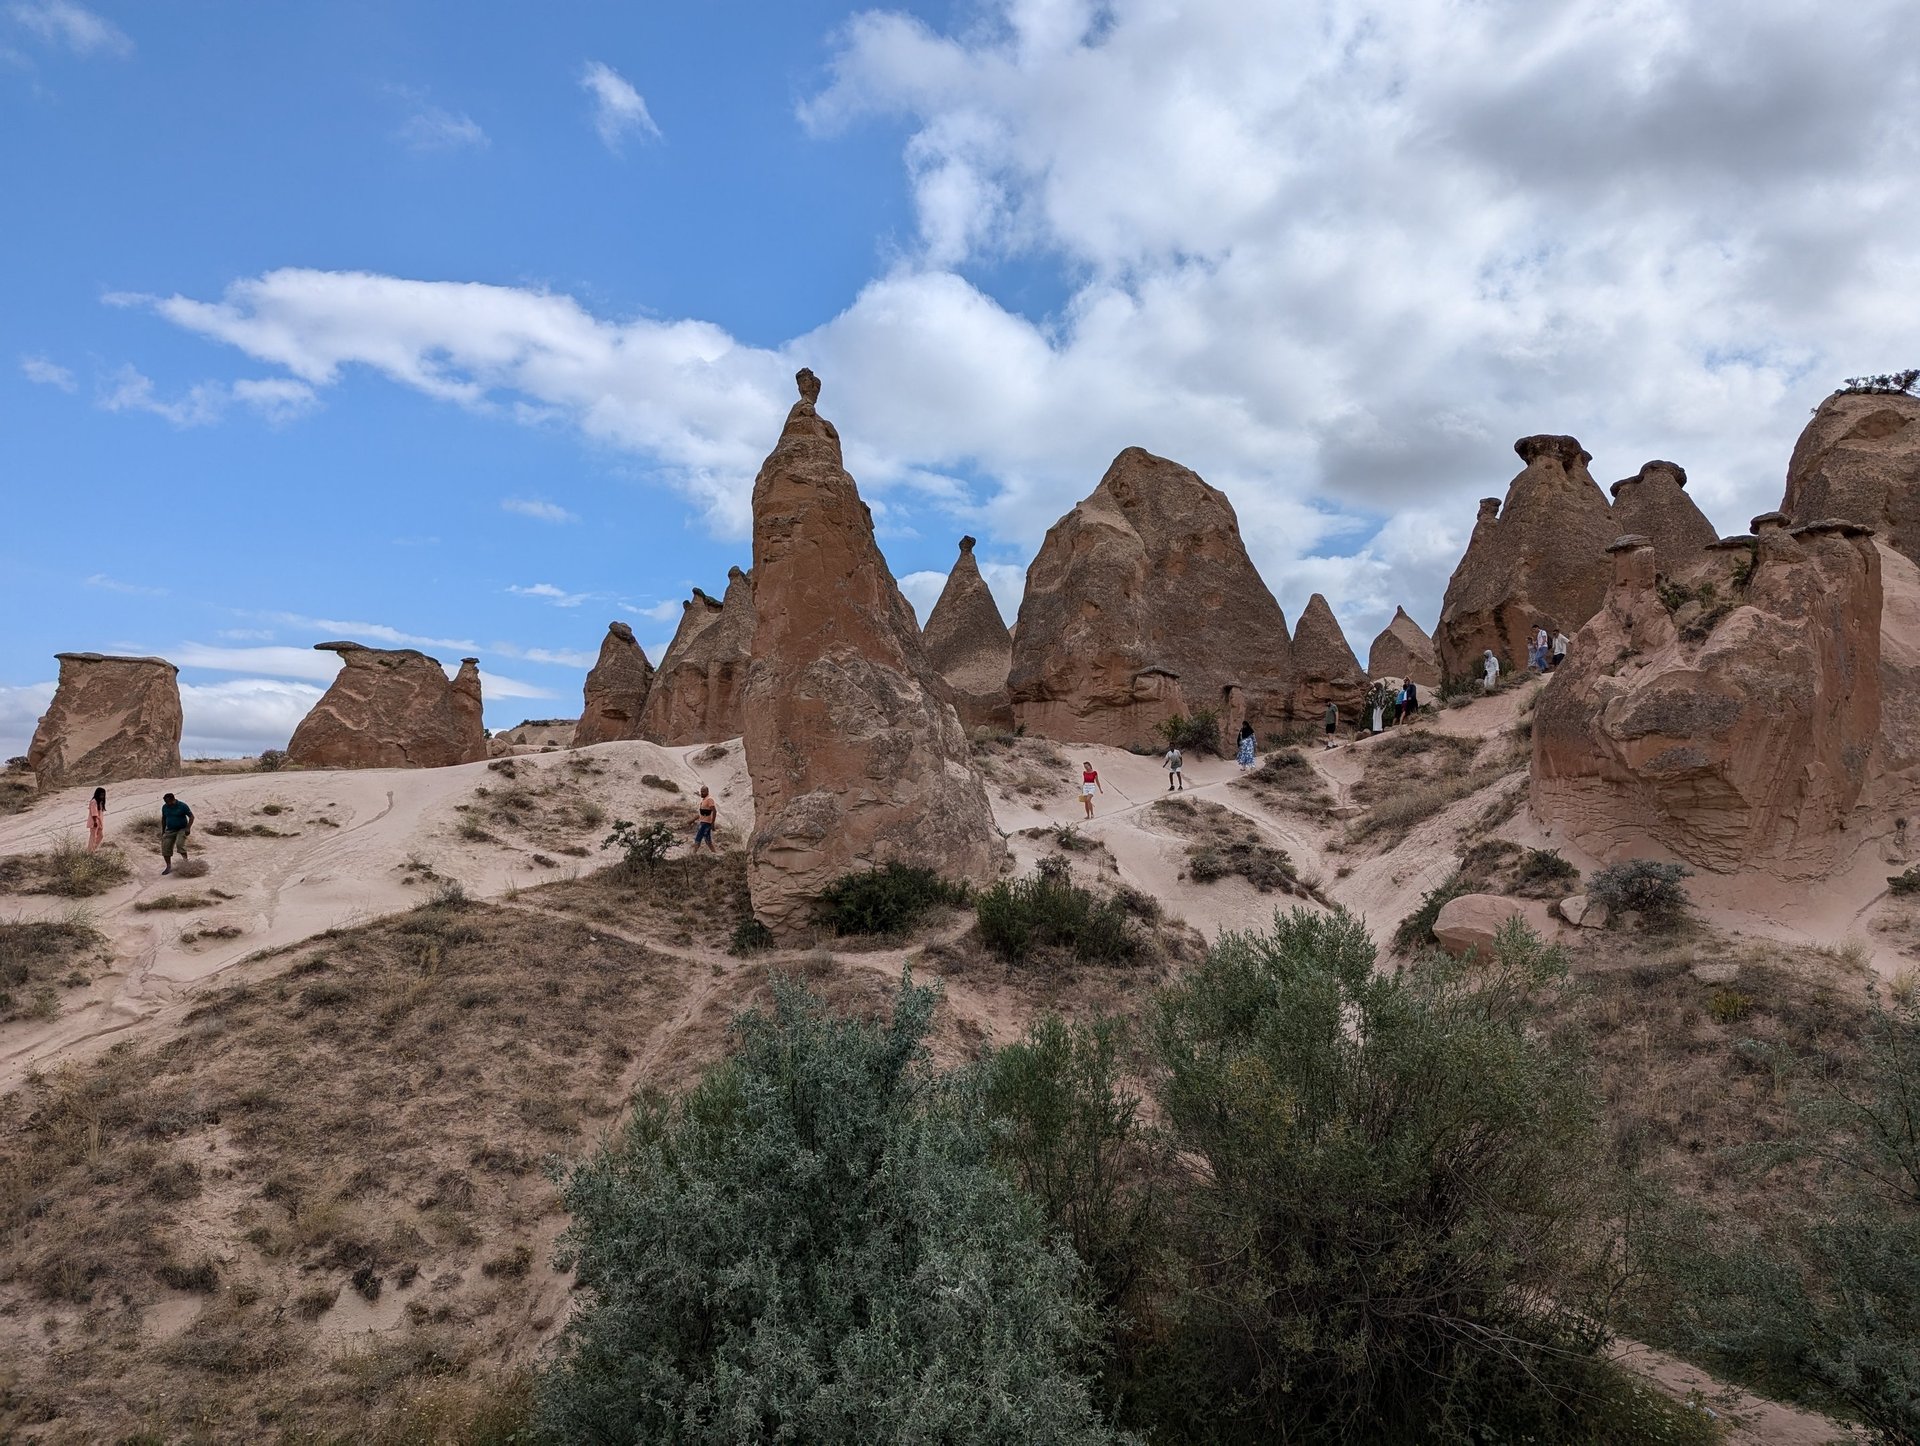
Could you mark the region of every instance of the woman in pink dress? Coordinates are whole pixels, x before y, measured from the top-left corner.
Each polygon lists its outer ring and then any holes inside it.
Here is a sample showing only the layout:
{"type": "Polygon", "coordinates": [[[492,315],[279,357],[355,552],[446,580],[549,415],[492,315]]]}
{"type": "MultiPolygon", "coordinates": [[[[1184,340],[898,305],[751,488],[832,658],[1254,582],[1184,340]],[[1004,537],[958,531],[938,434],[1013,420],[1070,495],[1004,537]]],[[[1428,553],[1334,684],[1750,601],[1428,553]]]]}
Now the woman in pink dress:
{"type": "Polygon", "coordinates": [[[88,805],[87,816],[87,826],[88,832],[87,851],[91,853],[97,851],[103,842],[107,795],[104,787],[97,787],[88,805]]]}

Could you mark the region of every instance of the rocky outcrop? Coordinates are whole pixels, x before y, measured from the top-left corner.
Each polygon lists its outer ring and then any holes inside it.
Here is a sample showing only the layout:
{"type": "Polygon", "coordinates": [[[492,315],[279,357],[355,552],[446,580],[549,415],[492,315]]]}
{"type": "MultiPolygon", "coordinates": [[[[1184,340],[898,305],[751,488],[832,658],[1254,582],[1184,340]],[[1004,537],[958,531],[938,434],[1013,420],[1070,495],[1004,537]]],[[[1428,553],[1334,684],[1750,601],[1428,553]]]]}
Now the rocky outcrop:
{"type": "Polygon", "coordinates": [[[1442,906],[1432,927],[1435,940],[1448,954],[1457,957],[1474,954],[1484,961],[1492,960],[1499,932],[1513,919],[1526,920],[1526,908],[1519,900],[1492,894],[1467,894],[1455,897],[1442,906]]]}
{"type": "Polygon", "coordinates": [[[1438,687],[1440,676],[1434,642],[1402,608],[1398,607],[1394,618],[1371,643],[1367,672],[1372,679],[1388,678],[1409,679],[1424,688],[1438,687]]]}
{"type": "Polygon", "coordinates": [[[1573,633],[1597,612],[1607,592],[1608,565],[1604,550],[1618,534],[1607,499],[1588,472],[1589,455],[1573,437],[1542,435],[1519,439],[1514,448],[1526,465],[1509,486],[1504,503],[1483,499],[1470,543],[1448,584],[1435,641],[1442,674],[1455,679],[1478,675],[1483,651],[1490,648],[1500,657],[1503,669],[1526,667],[1528,637],[1536,626],[1573,633]]]}
{"type": "Polygon", "coordinates": [[[1879,541],[1913,561],[1920,562],[1920,397],[1880,393],[1839,393],[1826,399],[1799,437],[1790,461],[1782,510],[1793,526],[1836,516],[1874,527],[1879,541]]]}
{"type": "Polygon", "coordinates": [[[490,755],[482,718],[481,684],[476,659],[464,659],[455,679],[450,681],[438,661],[413,649],[374,649],[356,643],[335,641],[315,645],[316,650],[339,653],[344,665],[325,694],[297,727],[287,749],[289,761],[302,766],[339,768],[438,767],[483,760],[490,755]]]}
{"type": "Polygon", "coordinates": [[[1291,644],[1293,682],[1291,714],[1298,721],[1319,722],[1329,701],[1337,704],[1342,720],[1350,724],[1360,717],[1369,684],[1324,595],[1315,592],[1303,610],[1291,644]]]}
{"type": "Polygon", "coordinates": [[[583,708],[571,739],[575,746],[640,738],[644,711],[655,673],[628,624],[618,621],[611,622],[595,665],[588,673],[583,690],[583,708]]]}
{"type": "Polygon", "coordinates": [[[89,653],[62,653],[56,690],[46,713],[39,719],[26,756],[41,790],[77,785],[95,786],[120,780],[177,776],[181,770],[182,710],[175,665],[158,658],[119,657],[89,653]]]}
{"type": "Polygon", "coordinates": [[[723,599],[717,601],[697,588],[683,608],[682,620],[655,674],[642,717],[640,736],[659,745],[676,746],[716,742],[740,736],[742,729],[742,701],[756,621],[754,583],[750,574],[734,566],[723,599]]]}
{"type": "Polygon", "coordinates": [[[1686,472],[1673,462],[1656,460],[1645,463],[1636,476],[1613,483],[1611,490],[1613,501],[1613,530],[1620,535],[1644,535],[1653,541],[1658,569],[1665,573],[1690,566],[1701,551],[1718,540],[1716,529],[1685,492],[1686,472]]]}
{"type": "Polygon", "coordinates": [[[1135,447],[1120,452],[1095,490],[1050,529],[1031,567],[1016,627],[1009,687],[1015,718],[1028,732],[1065,741],[1126,745],[1153,741],[1157,724],[1174,714],[1216,709],[1224,733],[1234,734],[1243,718],[1264,735],[1288,722],[1290,641],[1282,611],[1248,557],[1230,501],[1189,469],[1135,447]]]}
{"type": "Polygon", "coordinates": [[[1647,536],[1621,538],[1611,549],[1612,581],[1602,610],[1582,629],[1535,711],[1531,807],[1543,824],[1603,861],[1665,855],[1714,872],[1761,871],[1786,879],[1826,875],[1851,847],[1846,831],[1856,805],[1884,768],[1878,748],[1882,711],[1882,565],[1869,530],[1846,522],[1824,521],[1792,529],[1761,527],[1754,548],[1707,552],[1703,565],[1721,567],[1710,603],[1694,600],[1671,614],[1657,591],[1655,548],[1647,536]]]}
{"type": "Polygon", "coordinates": [[[819,381],[805,369],[797,377],[801,395],[755,481],[753,550],[756,621],[743,706],[743,739],[755,810],[747,873],[754,912],[777,936],[792,937],[810,927],[814,901],[828,883],[851,870],[897,861],[930,867],[947,878],[985,882],[998,876],[1005,853],[964,731],[924,648],[919,627],[874,540],[871,516],[843,465],[838,433],[815,409],[819,381]]]}
{"type": "Polygon", "coordinates": [[[959,555],[922,631],[928,658],[946,684],[963,725],[970,727],[1012,728],[1013,713],[1007,687],[1012,657],[1012,640],[1004,620],[972,554],[976,539],[966,535],[960,540],[959,555]]]}

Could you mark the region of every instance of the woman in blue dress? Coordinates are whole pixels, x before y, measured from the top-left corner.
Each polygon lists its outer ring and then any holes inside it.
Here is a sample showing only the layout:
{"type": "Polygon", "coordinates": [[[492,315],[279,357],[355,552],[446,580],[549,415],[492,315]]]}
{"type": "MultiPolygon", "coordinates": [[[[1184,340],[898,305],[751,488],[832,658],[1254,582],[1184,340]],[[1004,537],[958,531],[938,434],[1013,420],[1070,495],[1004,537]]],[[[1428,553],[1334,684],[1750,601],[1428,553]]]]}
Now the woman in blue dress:
{"type": "Polygon", "coordinates": [[[1242,770],[1253,766],[1255,759],[1255,733],[1250,721],[1243,721],[1238,738],[1237,760],[1242,770]]]}

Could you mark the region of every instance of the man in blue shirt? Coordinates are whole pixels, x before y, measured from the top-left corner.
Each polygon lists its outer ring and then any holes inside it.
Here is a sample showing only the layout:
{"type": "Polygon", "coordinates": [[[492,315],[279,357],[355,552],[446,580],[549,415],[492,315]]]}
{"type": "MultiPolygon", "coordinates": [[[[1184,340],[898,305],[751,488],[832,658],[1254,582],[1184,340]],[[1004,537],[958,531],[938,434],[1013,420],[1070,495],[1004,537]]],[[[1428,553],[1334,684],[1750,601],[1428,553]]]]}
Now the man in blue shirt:
{"type": "Polygon", "coordinates": [[[191,808],[172,794],[163,795],[161,847],[165,867],[162,874],[170,874],[173,855],[177,846],[183,863],[187,860],[187,840],[194,818],[191,808]]]}

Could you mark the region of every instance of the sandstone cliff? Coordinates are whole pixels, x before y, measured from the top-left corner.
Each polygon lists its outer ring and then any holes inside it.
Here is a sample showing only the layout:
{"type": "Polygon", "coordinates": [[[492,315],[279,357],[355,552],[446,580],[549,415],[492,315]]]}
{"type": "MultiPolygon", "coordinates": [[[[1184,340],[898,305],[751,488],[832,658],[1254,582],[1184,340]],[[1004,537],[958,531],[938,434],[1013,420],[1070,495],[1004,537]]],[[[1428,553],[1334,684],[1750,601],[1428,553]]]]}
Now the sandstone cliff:
{"type": "Polygon", "coordinates": [[[1662,572],[1672,572],[1690,567],[1703,549],[1715,543],[1719,534],[1685,491],[1687,473],[1675,463],[1657,460],[1646,462],[1635,476],[1613,483],[1613,528],[1619,535],[1645,535],[1654,545],[1657,567],[1662,572]]]}
{"type": "Polygon", "coordinates": [[[1844,517],[1875,528],[1879,541],[1913,561],[1920,562],[1920,398],[1898,394],[1844,393],[1828,397],[1802,432],[1790,460],[1782,510],[1795,526],[1828,517],[1844,517]]]}
{"type": "Polygon", "coordinates": [[[339,653],[344,664],[329,689],[297,727],[287,749],[290,762],[310,768],[446,767],[489,757],[481,714],[481,684],[475,659],[464,659],[457,678],[450,681],[438,661],[414,649],[374,649],[350,641],[315,644],[316,650],[339,653]]]}
{"type": "Polygon", "coordinates": [[[26,756],[41,790],[81,784],[90,787],[125,779],[173,777],[181,771],[180,743],[183,723],[176,667],[162,659],[106,656],[92,653],[61,653],[57,688],[46,713],[39,719],[26,756]]]}
{"type": "Polygon", "coordinates": [[[1395,617],[1371,643],[1367,671],[1371,678],[1409,678],[1422,688],[1437,687],[1440,676],[1434,640],[1412,620],[1403,607],[1397,607],[1395,617]]]}
{"type": "Polygon", "coordinates": [[[698,589],[683,607],[682,621],[655,674],[642,716],[640,736],[659,745],[676,746],[716,742],[740,736],[742,729],[741,702],[756,623],[754,581],[747,571],[732,567],[724,599],[717,601],[698,589]]]}

